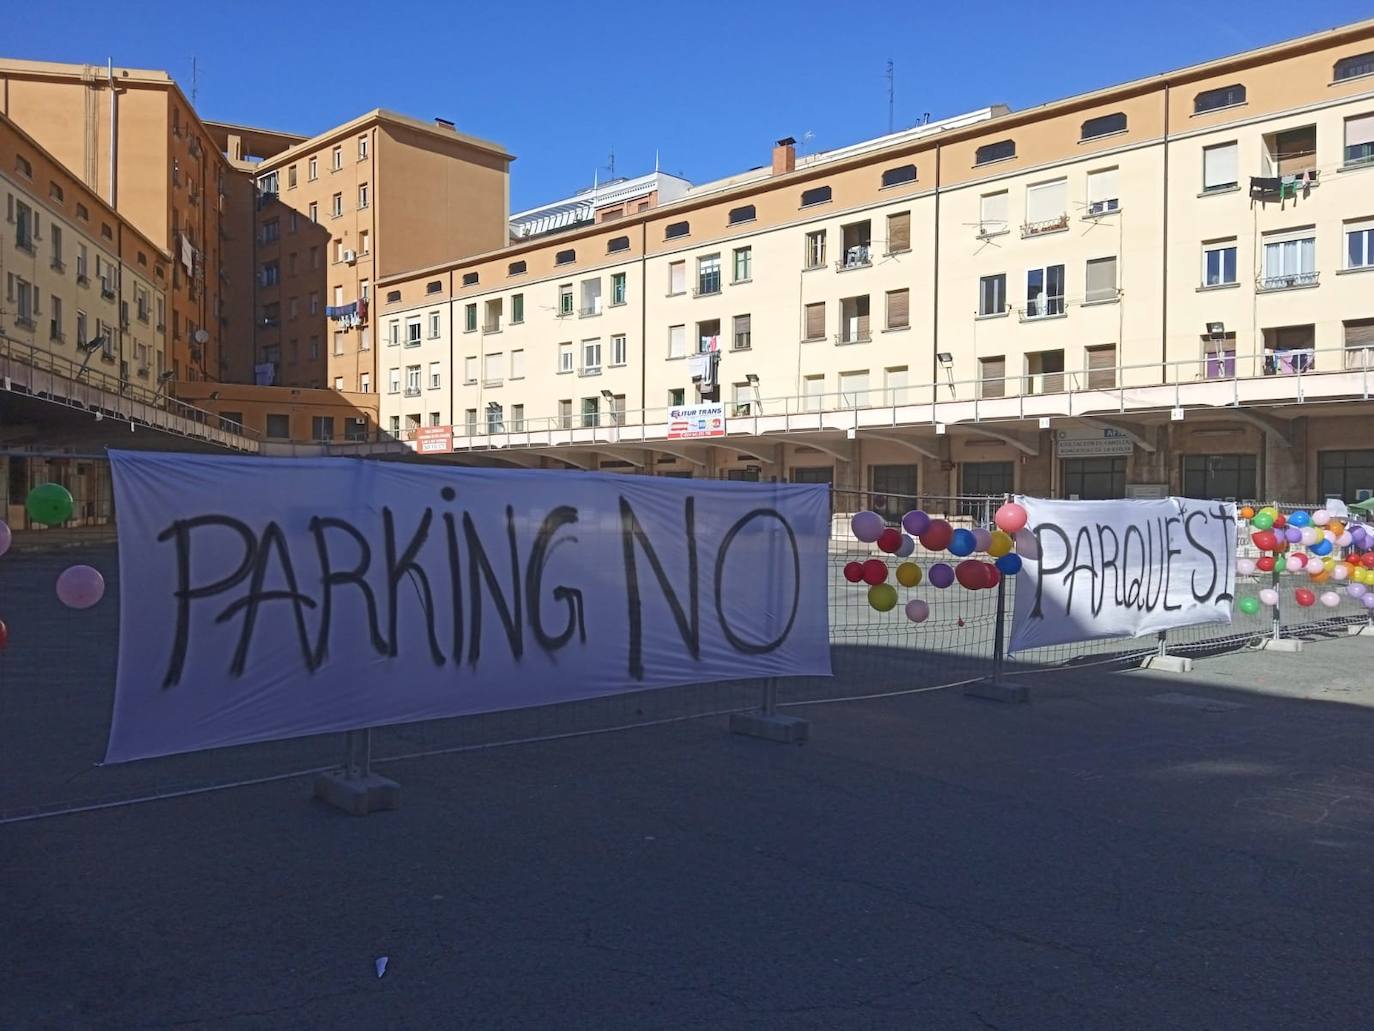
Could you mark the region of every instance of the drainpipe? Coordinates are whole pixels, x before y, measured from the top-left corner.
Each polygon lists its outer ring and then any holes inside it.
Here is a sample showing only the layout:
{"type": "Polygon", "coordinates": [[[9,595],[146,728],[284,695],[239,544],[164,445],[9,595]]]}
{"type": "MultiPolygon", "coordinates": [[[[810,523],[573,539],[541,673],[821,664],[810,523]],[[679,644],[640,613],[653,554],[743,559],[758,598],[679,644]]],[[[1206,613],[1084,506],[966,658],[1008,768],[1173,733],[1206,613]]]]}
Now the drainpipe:
{"type": "Polygon", "coordinates": [[[107,76],[110,89],[110,146],[109,169],[109,203],[111,207],[117,210],[117,193],[116,184],[118,141],[118,110],[117,91],[113,74],[112,58],[107,58],[107,76]]]}
{"type": "Polygon", "coordinates": [[[1168,277],[1169,227],[1169,167],[1170,145],[1169,127],[1170,105],[1170,87],[1167,80],[1164,85],[1164,143],[1163,166],[1163,238],[1161,271],[1162,279],[1161,382],[1167,384],[1168,370],[1168,300],[1169,294],[1168,277]]]}
{"type": "Polygon", "coordinates": [[[646,309],[647,295],[647,218],[641,221],[640,295],[641,319],[641,432],[647,417],[647,314],[646,309]]]}

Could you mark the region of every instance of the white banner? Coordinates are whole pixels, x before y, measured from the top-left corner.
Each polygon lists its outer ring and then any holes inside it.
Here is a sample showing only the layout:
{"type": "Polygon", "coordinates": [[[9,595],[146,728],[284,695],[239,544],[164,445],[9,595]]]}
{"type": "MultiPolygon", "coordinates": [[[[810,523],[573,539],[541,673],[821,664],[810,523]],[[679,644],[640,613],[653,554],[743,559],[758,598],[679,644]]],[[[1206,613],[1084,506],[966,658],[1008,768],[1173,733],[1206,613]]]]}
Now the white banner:
{"type": "Polygon", "coordinates": [[[1026,529],[1017,535],[1017,550],[1025,563],[1017,579],[1010,651],[1103,638],[1146,636],[1170,628],[1198,624],[1231,622],[1235,587],[1236,509],[1234,503],[1188,499],[1067,501],[1017,497],[1029,514],[1026,529]]]}
{"type": "Polygon", "coordinates": [[[669,430],[666,437],[670,440],[722,436],[726,435],[724,402],[709,403],[695,405],[670,407],[668,411],[669,430]]]}
{"type": "Polygon", "coordinates": [[[827,572],[829,508],[826,486],[754,484],[554,471],[465,469],[337,458],[283,459],[111,452],[118,521],[121,607],[118,675],[107,762],[317,733],[540,705],[662,686],[768,676],[829,675],[827,572]]]}

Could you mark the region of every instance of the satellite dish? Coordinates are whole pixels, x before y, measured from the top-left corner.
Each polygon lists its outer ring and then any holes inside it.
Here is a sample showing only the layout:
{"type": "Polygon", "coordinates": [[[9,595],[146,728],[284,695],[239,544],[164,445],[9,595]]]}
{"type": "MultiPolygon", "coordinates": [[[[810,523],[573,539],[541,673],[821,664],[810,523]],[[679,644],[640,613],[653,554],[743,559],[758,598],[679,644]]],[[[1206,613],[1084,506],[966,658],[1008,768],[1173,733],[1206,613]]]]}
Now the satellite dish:
{"type": "Polygon", "coordinates": [[[208,332],[202,328],[201,329],[197,329],[193,337],[195,342],[201,344],[208,342],[209,336],[208,332]]]}

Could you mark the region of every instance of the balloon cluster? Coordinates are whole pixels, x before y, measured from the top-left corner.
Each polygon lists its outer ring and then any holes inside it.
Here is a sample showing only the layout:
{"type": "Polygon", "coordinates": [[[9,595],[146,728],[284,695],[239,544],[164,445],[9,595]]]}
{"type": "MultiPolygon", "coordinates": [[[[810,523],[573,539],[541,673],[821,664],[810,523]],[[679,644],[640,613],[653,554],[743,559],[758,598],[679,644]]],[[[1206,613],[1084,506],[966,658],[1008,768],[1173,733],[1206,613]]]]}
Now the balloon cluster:
{"type": "MultiPolygon", "coordinates": [[[[1331,586],[1342,585],[1346,596],[1374,613],[1374,531],[1361,523],[1346,523],[1323,509],[1292,512],[1286,516],[1270,505],[1257,510],[1247,505],[1239,511],[1240,518],[1250,520],[1252,544],[1262,553],[1258,559],[1238,558],[1237,571],[1242,577],[1262,573],[1304,575],[1314,584],[1328,584],[1328,589],[1319,594],[1305,586],[1294,589],[1294,600],[1304,609],[1319,603],[1328,608],[1339,607],[1343,596],[1331,586]],[[1307,549],[1305,553],[1294,550],[1298,546],[1307,549]]],[[[1243,613],[1254,616],[1262,605],[1275,607],[1280,601],[1279,591],[1270,587],[1258,591],[1258,598],[1243,598],[1237,605],[1243,613]]]]}
{"type": "MultiPolygon", "coordinates": [[[[997,510],[993,528],[957,529],[946,520],[919,510],[908,511],[901,520],[901,529],[886,526],[881,515],[867,510],[852,516],[851,528],[858,541],[875,544],[879,550],[902,559],[914,554],[917,542],[928,552],[946,552],[961,560],[953,565],[942,561],[934,563],[925,574],[916,562],[901,562],[893,575],[900,586],[913,589],[926,579],[933,588],[944,590],[957,583],[967,590],[995,589],[1003,576],[1014,576],[1021,571],[1022,559],[1015,551],[1014,535],[1025,529],[1028,516],[1023,506],[1009,502],[997,510]],[[970,558],[974,553],[985,553],[992,561],[970,558]]],[[[883,560],[876,558],[846,563],[843,574],[851,584],[867,583],[869,606],[882,613],[894,609],[899,600],[896,589],[887,582],[889,569],[883,560]]],[[[919,598],[907,601],[904,614],[914,623],[922,623],[930,616],[930,605],[919,598]]]]}
{"type": "MultiPolygon", "coordinates": [[[[63,571],[56,581],[56,592],[60,601],[69,608],[84,609],[93,606],[103,598],[105,586],[103,578],[99,571],[89,565],[74,565],[63,571]]],[[[56,483],[44,483],[29,491],[25,503],[26,511],[33,522],[47,526],[58,526],[71,519],[74,508],[74,499],[66,488],[56,483]]],[[[12,546],[13,534],[7,523],[0,519],[0,556],[4,556],[12,546]]],[[[9,632],[6,623],[0,618],[0,653],[8,646],[9,632]]]]}

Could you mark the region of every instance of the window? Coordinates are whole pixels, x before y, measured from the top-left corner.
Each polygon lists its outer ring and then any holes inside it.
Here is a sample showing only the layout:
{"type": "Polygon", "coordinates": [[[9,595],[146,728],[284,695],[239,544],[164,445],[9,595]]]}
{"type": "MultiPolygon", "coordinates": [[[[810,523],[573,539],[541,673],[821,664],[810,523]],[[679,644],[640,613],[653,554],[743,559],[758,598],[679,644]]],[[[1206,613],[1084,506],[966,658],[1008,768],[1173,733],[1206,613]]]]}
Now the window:
{"type": "Polygon", "coordinates": [[[389,324],[388,336],[387,340],[389,346],[395,346],[400,344],[400,320],[392,319],[389,324]]]}
{"type": "Polygon", "coordinates": [[[502,384],[505,359],[504,352],[486,353],[483,360],[483,379],[484,385],[491,386],[502,384]]]}
{"type": "Polygon", "coordinates": [[[564,284],[559,287],[559,308],[558,313],[560,317],[572,315],[574,310],[573,293],[571,284],[564,284]]]}
{"type": "Polygon", "coordinates": [[[996,496],[1014,493],[1014,466],[1012,462],[994,462],[961,462],[960,473],[961,493],[966,496],[996,496]]]}
{"type": "Polygon", "coordinates": [[[1256,456],[1252,454],[1230,454],[1226,455],[1182,455],[1181,463],[1183,493],[1185,497],[1212,500],[1237,500],[1252,499],[1258,497],[1256,456]]]}
{"type": "Polygon", "coordinates": [[[824,339],[826,333],[825,302],[815,302],[804,305],[804,340],[811,341],[824,339]]]}
{"type": "Polygon", "coordinates": [[[1064,387],[1064,350],[1059,348],[1038,352],[1027,353],[1025,357],[1026,380],[1024,392],[1032,394],[1052,393],[1062,391],[1064,387]]]}
{"type": "Polygon", "coordinates": [[[487,433],[499,433],[504,432],[504,411],[502,405],[492,402],[487,405],[487,433]]]}
{"type": "Polygon", "coordinates": [[[1334,67],[1333,78],[1335,82],[1374,74],[1374,52],[1361,54],[1343,58],[1337,61],[1334,67]]]}
{"type": "Polygon", "coordinates": [[[1088,215],[1093,216],[1119,210],[1118,177],[1118,169],[1114,167],[1090,172],[1087,177],[1088,191],[1088,215]]]}
{"type": "Polygon", "coordinates": [[[1246,88],[1242,85],[1236,84],[1202,92],[1196,95],[1194,103],[1194,114],[1201,114],[1242,104],[1246,101],[1246,88]]]}
{"type": "Polygon", "coordinates": [[[368,157],[369,151],[369,138],[365,135],[358,137],[358,156],[359,160],[364,160],[368,157]]]}
{"type": "Polygon", "coordinates": [[[438,311],[432,311],[428,313],[428,335],[429,339],[436,339],[440,336],[441,328],[441,313],[438,311]]]}
{"type": "Polygon", "coordinates": [[[975,166],[986,164],[1015,157],[1016,151],[1014,140],[1004,140],[994,143],[988,144],[978,148],[975,153],[975,166]]]}
{"type": "Polygon", "coordinates": [[[1349,223],[1345,224],[1346,248],[1346,268],[1350,269],[1374,267],[1374,221],[1366,221],[1359,223],[1349,223]]]}
{"type": "Polygon", "coordinates": [[[358,209],[366,209],[369,205],[369,187],[367,183],[361,183],[358,189],[358,209]]]}
{"type": "Polygon", "coordinates": [[[721,279],[720,258],[719,253],[699,258],[697,262],[697,270],[698,282],[696,293],[699,296],[719,293],[721,289],[721,279]]]}
{"type": "Polygon", "coordinates": [[[1237,247],[1233,240],[1205,244],[1203,248],[1203,286],[1208,287],[1222,286],[1236,283],[1236,269],[1237,247]]]}
{"type": "Polygon", "coordinates": [[[626,288],[627,278],[626,273],[612,273],[611,280],[611,299],[610,303],[613,305],[621,305],[626,303],[626,288]]]}
{"type": "Polygon", "coordinates": [[[599,407],[600,397],[583,397],[582,402],[582,413],[581,426],[586,427],[594,427],[600,424],[600,414],[599,407]]]}
{"type": "Polygon", "coordinates": [[[1089,119],[1082,123],[1080,141],[1085,141],[1099,137],[1127,131],[1127,116],[1120,112],[1089,119]]]}
{"type": "Polygon", "coordinates": [[[13,211],[15,227],[15,240],[16,246],[32,253],[34,248],[33,241],[38,229],[37,220],[33,215],[32,210],[28,205],[21,201],[15,200],[13,207],[13,211]]]}
{"type": "Polygon", "coordinates": [[[825,375],[807,375],[803,381],[803,406],[805,411],[819,411],[823,408],[825,385],[825,375]]]}
{"type": "Polygon", "coordinates": [[[731,416],[744,417],[753,414],[753,407],[752,403],[754,391],[753,387],[748,381],[732,383],[732,399],[731,416]]]}
{"type": "Polygon", "coordinates": [[[601,370],[601,343],[599,339],[582,340],[582,363],[581,370],[584,375],[591,374],[599,374],[601,370]]]}
{"type": "Polygon", "coordinates": [[[313,416],[312,421],[312,440],[322,442],[333,441],[334,433],[334,418],[330,416],[313,416]]]}
{"type": "Polygon", "coordinates": [[[1358,165],[1374,162],[1374,112],[1345,119],[1344,131],[1344,161],[1346,165],[1358,165]]]}
{"type": "Polygon", "coordinates": [[[568,264],[574,262],[576,257],[575,249],[566,249],[557,252],[555,258],[555,265],[561,265],[568,264]]]}
{"type": "Polygon", "coordinates": [[[1095,259],[1089,259],[1086,264],[1086,295],[1085,299],[1087,303],[1114,300],[1118,297],[1117,284],[1117,258],[1113,256],[1095,259]]]}
{"type": "Polygon", "coordinates": [[[715,319],[699,321],[696,325],[698,344],[697,353],[705,353],[719,350],[720,319],[715,319]]]}
{"type": "Polygon", "coordinates": [[[398,436],[400,433],[400,415],[393,415],[389,417],[390,433],[394,436],[398,436]]]}
{"type": "Polygon", "coordinates": [[[630,245],[629,236],[620,236],[612,238],[608,241],[607,249],[608,253],[614,253],[628,250],[630,245]]]}
{"type": "Polygon", "coordinates": [[[1068,223],[1067,210],[1068,191],[1066,177],[1032,185],[1026,187],[1026,221],[1023,227],[1023,236],[1031,236],[1067,228],[1068,223]]]}
{"type": "Polygon", "coordinates": [[[840,406],[845,408],[866,407],[869,403],[869,373],[867,369],[861,371],[843,372],[839,373],[840,406]]]}
{"type": "Polygon", "coordinates": [[[739,351],[751,349],[751,314],[734,315],[732,330],[732,350],[739,351]]]}
{"type": "Polygon", "coordinates": [[[1295,176],[1317,171],[1316,162],[1316,128],[1314,124],[1285,131],[1269,134],[1264,137],[1266,175],[1295,176]]]}
{"type": "Polygon", "coordinates": [[[523,260],[511,262],[508,266],[508,275],[513,276],[523,274],[527,271],[527,262],[523,260]]]}
{"type": "Polygon", "coordinates": [[[289,419],[289,414],[268,413],[266,417],[265,433],[268,438],[285,440],[290,438],[289,419]]]}
{"type": "Polygon", "coordinates": [[[732,282],[737,283],[749,282],[752,278],[752,248],[747,246],[734,249],[733,253],[732,282]]]}
{"type": "MultiPolygon", "coordinates": [[[[1374,319],[1347,320],[1343,324],[1345,350],[1345,369],[1374,369],[1374,319]]],[[[59,311],[55,303],[54,311],[59,311]]]]}
{"type": "Polygon", "coordinates": [[[412,317],[407,319],[406,324],[406,346],[410,347],[417,346],[421,343],[421,323],[419,317],[412,317]]]}
{"type": "Polygon", "coordinates": [[[50,198],[56,201],[60,204],[64,201],[64,192],[62,188],[58,183],[50,181],[49,192],[50,198]]]}
{"type": "Polygon", "coordinates": [[[469,272],[463,274],[461,282],[464,287],[475,285],[479,283],[479,272],[469,272]]]}
{"type": "Polygon", "coordinates": [[[685,331],[685,325],[669,326],[668,358],[680,358],[686,356],[685,331]]]}
{"type": "Polygon", "coordinates": [[[475,332],[477,329],[477,304],[473,302],[464,305],[464,332],[475,332]]]}
{"type": "Polygon", "coordinates": [[[513,404],[511,407],[511,413],[512,429],[517,432],[525,430],[525,408],[524,404],[513,404]]]}
{"type": "Polygon", "coordinates": [[[77,243],[76,270],[76,276],[78,283],[84,283],[88,282],[88,272],[89,252],[86,244],[82,243],[77,243]]]}
{"type": "Polygon", "coordinates": [[[756,207],[752,205],[745,205],[731,209],[728,215],[728,224],[733,225],[753,221],[756,219],[756,207]]]}
{"type": "Polygon", "coordinates": [[[332,148],[331,157],[331,170],[338,170],[342,168],[342,146],[336,146],[332,148]]]}
{"type": "Polygon", "coordinates": [[[1056,265],[1043,268],[1029,270],[1027,274],[1027,300],[1025,312],[1025,318],[1037,318],[1064,314],[1064,265],[1056,265]]]}
{"type": "Polygon", "coordinates": [[[502,328],[503,303],[500,298],[486,300],[483,323],[485,333],[500,333],[502,328]]]}
{"type": "Polygon", "coordinates": [[[820,186],[803,191],[801,195],[801,207],[806,207],[831,201],[832,194],[831,187],[827,186],[820,186]]]}
{"type": "Polygon", "coordinates": [[[581,317],[601,315],[602,309],[601,278],[597,278],[584,280],[580,282],[581,302],[579,313],[581,317]]]}
{"type": "Polygon", "coordinates": [[[1201,337],[1204,359],[1204,375],[1207,380],[1235,377],[1236,333],[1230,332],[1214,337],[1210,335],[1201,337]]]}
{"type": "Polygon", "coordinates": [[[571,342],[567,342],[558,344],[558,372],[561,374],[571,373],[574,368],[574,361],[573,346],[571,342]]]}
{"type": "Polygon", "coordinates": [[[393,303],[401,301],[401,290],[392,290],[387,292],[386,299],[387,303],[393,303]]]}
{"type": "Polygon", "coordinates": [[[89,342],[89,338],[87,334],[87,314],[83,311],[77,310],[76,315],[76,332],[75,343],[79,346],[83,345],[89,342]]]}
{"type": "Polygon", "coordinates": [[[669,264],[668,269],[669,276],[668,295],[672,296],[684,293],[686,289],[685,284],[685,261],[674,261],[669,264]]]}
{"type": "Polygon", "coordinates": [[[898,329],[904,329],[909,327],[909,290],[905,288],[886,292],[886,305],[885,328],[889,330],[898,329]]]}
{"type": "Polygon", "coordinates": [[[1262,279],[1258,285],[1261,290],[1281,289],[1316,284],[1318,275],[1315,269],[1315,235],[1310,227],[1305,230],[1284,234],[1278,239],[1274,239],[1272,234],[1264,237],[1264,262],[1262,279]]]}
{"type": "Polygon", "coordinates": [[[668,391],[668,405],[671,407],[681,407],[685,402],[685,388],[675,388],[668,391]]]}
{"type": "Polygon", "coordinates": [[[1008,191],[1004,190],[980,196],[980,205],[979,237],[993,236],[1008,231],[1009,224],[1008,207],[1008,191]]]}
{"type": "Polygon", "coordinates": [[[1116,385],[1117,350],[1115,343],[1085,347],[1086,367],[1087,371],[1086,384],[1089,389],[1113,389],[1116,385]]]}
{"type": "Polygon", "coordinates": [[[890,405],[907,404],[909,399],[909,368],[905,366],[885,368],[884,373],[884,403],[890,405]]]}
{"type": "Polygon", "coordinates": [[[1318,476],[1320,487],[1319,496],[1338,498],[1348,501],[1357,500],[1357,491],[1374,489],[1374,450],[1318,451],[1318,476]]]}
{"type": "Polygon", "coordinates": [[[415,396],[419,394],[421,387],[421,367],[417,364],[411,365],[405,367],[405,396],[415,396]]]}
{"type": "Polygon", "coordinates": [[[57,295],[52,295],[50,307],[50,337],[55,340],[63,340],[63,321],[62,298],[57,295]]]}
{"type": "Polygon", "coordinates": [[[872,466],[870,474],[871,508],[889,521],[896,522],[908,510],[914,507],[912,503],[918,491],[918,467],[913,464],[884,464],[872,466]]]}
{"type": "Polygon", "coordinates": [[[464,421],[465,431],[468,436],[475,436],[477,433],[477,409],[473,408],[465,409],[464,421]]]}
{"type": "Polygon", "coordinates": [[[623,333],[610,337],[610,366],[624,366],[627,362],[627,348],[626,337],[623,333]]]}
{"type": "Polygon", "coordinates": [[[332,198],[331,207],[331,212],[334,217],[338,217],[342,215],[342,193],[335,193],[332,198]]]}
{"type": "Polygon", "coordinates": [[[22,155],[16,155],[16,170],[27,178],[32,178],[32,167],[30,162],[22,155]]]}
{"type": "Polygon", "coordinates": [[[896,254],[911,251],[911,229],[910,212],[897,212],[887,216],[887,254],[896,254]]]}
{"type": "Polygon", "coordinates": [[[1203,192],[1207,193],[1235,189],[1238,185],[1238,145],[1235,141],[1203,148],[1203,192]]]}
{"type": "Polygon", "coordinates": [[[1068,497],[1083,500],[1096,500],[1119,499],[1125,495],[1127,457],[1123,456],[1102,457],[1067,459],[1062,460],[1063,478],[1063,492],[1068,497]]]}
{"type": "Polygon", "coordinates": [[[274,218],[263,223],[262,228],[262,243],[270,243],[279,239],[280,233],[280,219],[274,218]]]}
{"type": "Polygon", "coordinates": [[[524,322],[524,299],[522,293],[518,293],[511,296],[511,316],[510,320],[512,324],[519,324],[524,322]]]}
{"type": "Polygon", "coordinates": [[[664,232],[664,239],[674,239],[686,236],[690,233],[690,226],[688,221],[680,221],[666,226],[664,232]]]}
{"type": "Polygon", "coordinates": [[[805,260],[807,269],[816,269],[824,266],[826,262],[826,248],[827,230],[818,230],[807,233],[805,237],[805,260]]]}
{"type": "Polygon", "coordinates": [[[515,380],[523,379],[525,374],[524,367],[524,349],[515,349],[510,352],[510,379],[515,380]]]}
{"type": "Polygon", "coordinates": [[[311,201],[308,206],[308,218],[313,223],[318,223],[318,203],[311,201]]]}
{"type": "Polygon", "coordinates": [[[274,261],[262,265],[260,278],[262,286],[272,286],[278,284],[280,280],[280,271],[278,263],[274,261]]]}
{"type": "Polygon", "coordinates": [[[881,187],[886,188],[916,181],[917,177],[917,167],[913,164],[900,165],[884,170],[881,177],[881,187]]]}
{"type": "Polygon", "coordinates": [[[89,221],[89,213],[87,208],[81,203],[77,203],[76,208],[76,215],[78,219],[85,221],[89,221]]]}
{"type": "Polygon", "coordinates": [[[982,316],[999,315],[1005,313],[1007,300],[1006,289],[1006,274],[996,274],[981,277],[979,289],[979,307],[978,314],[982,316]]]}
{"type": "Polygon", "coordinates": [[[371,386],[370,372],[359,372],[359,384],[358,389],[360,393],[370,393],[370,384],[371,386]]]}

